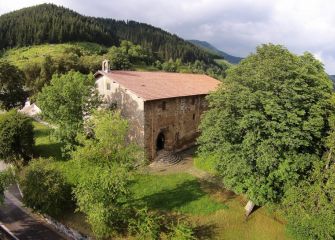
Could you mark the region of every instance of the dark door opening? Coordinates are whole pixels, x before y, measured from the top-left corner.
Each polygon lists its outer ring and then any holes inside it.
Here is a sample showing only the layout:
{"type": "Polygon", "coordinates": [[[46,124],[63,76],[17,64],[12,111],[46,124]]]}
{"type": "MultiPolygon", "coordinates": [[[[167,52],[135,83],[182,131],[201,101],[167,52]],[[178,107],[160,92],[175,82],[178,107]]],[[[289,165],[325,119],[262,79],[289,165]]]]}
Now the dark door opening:
{"type": "Polygon", "coordinates": [[[162,132],[158,134],[156,142],[156,150],[158,151],[164,149],[165,137],[163,133],[162,132]]]}

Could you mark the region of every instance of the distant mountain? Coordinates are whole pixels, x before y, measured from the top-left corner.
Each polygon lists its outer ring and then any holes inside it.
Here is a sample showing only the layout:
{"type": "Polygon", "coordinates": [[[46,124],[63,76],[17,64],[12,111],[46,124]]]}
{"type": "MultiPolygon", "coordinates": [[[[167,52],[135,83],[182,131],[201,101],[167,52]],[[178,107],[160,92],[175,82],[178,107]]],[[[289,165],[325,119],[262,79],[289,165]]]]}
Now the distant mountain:
{"type": "Polygon", "coordinates": [[[9,48],[41,44],[46,43],[89,42],[93,42],[107,46],[118,45],[121,40],[128,40],[145,48],[151,51],[158,59],[165,60],[180,58],[185,62],[192,62],[198,59],[207,62],[211,62],[213,58],[212,54],[204,50],[175,35],[150,25],[133,21],[120,21],[112,19],[100,18],[84,16],[69,9],[51,4],[41,4],[5,14],[0,16],[0,50],[9,48]]]}
{"type": "Polygon", "coordinates": [[[244,58],[233,56],[225,52],[218,49],[209,43],[205,41],[193,40],[189,40],[189,42],[190,42],[197,46],[206,50],[211,53],[223,58],[229,62],[233,64],[237,64],[244,58]]]}
{"type": "Polygon", "coordinates": [[[335,82],[335,75],[329,75],[330,79],[334,82],[335,82]]]}

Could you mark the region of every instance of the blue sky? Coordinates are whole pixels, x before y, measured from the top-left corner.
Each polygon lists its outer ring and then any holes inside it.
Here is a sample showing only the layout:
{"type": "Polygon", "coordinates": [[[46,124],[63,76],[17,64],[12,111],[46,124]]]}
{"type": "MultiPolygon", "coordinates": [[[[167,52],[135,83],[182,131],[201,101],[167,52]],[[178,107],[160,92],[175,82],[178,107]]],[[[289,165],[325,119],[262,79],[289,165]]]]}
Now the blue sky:
{"type": "MultiPolygon", "coordinates": [[[[335,16],[334,12],[335,6],[335,0],[202,0],[99,0],[48,0],[50,2],[70,8],[84,15],[104,17],[126,20],[130,19],[151,24],[176,34],[186,39],[195,39],[208,41],[218,48],[234,55],[243,57],[254,51],[256,46],[262,43],[272,43],[285,45],[290,50],[298,54],[308,51],[312,53],[325,64],[325,68],[329,74],[335,74],[335,16]]],[[[18,0],[12,1],[0,0],[0,14],[45,2],[38,0],[18,0]]]]}

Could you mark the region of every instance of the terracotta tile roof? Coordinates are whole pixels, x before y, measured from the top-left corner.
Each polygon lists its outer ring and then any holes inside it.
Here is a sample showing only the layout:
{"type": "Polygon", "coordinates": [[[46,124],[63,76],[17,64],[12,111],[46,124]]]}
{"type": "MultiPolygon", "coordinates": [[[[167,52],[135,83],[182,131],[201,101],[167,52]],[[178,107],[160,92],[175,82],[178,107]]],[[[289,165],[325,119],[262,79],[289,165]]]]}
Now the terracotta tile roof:
{"type": "Polygon", "coordinates": [[[202,95],[207,94],[211,91],[215,90],[219,86],[220,81],[205,75],[195,74],[178,73],[156,72],[125,71],[111,71],[107,73],[99,70],[94,76],[105,75],[125,88],[131,91],[146,101],[159,99],[179,97],[183,96],[202,95]]]}

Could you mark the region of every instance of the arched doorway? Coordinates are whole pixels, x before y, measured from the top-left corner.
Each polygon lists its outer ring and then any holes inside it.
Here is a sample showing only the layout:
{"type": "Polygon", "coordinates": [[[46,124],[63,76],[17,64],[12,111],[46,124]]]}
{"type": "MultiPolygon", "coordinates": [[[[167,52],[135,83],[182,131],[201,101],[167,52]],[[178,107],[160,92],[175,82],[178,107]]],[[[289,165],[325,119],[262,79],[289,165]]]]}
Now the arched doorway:
{"type": "Polygon", "coordinates": [[[158,151],[164,149],[165,140],[165,136],[164,136],[163,132],[162,132],[158,134],[156,142],[156,150],[158,151]]]}

